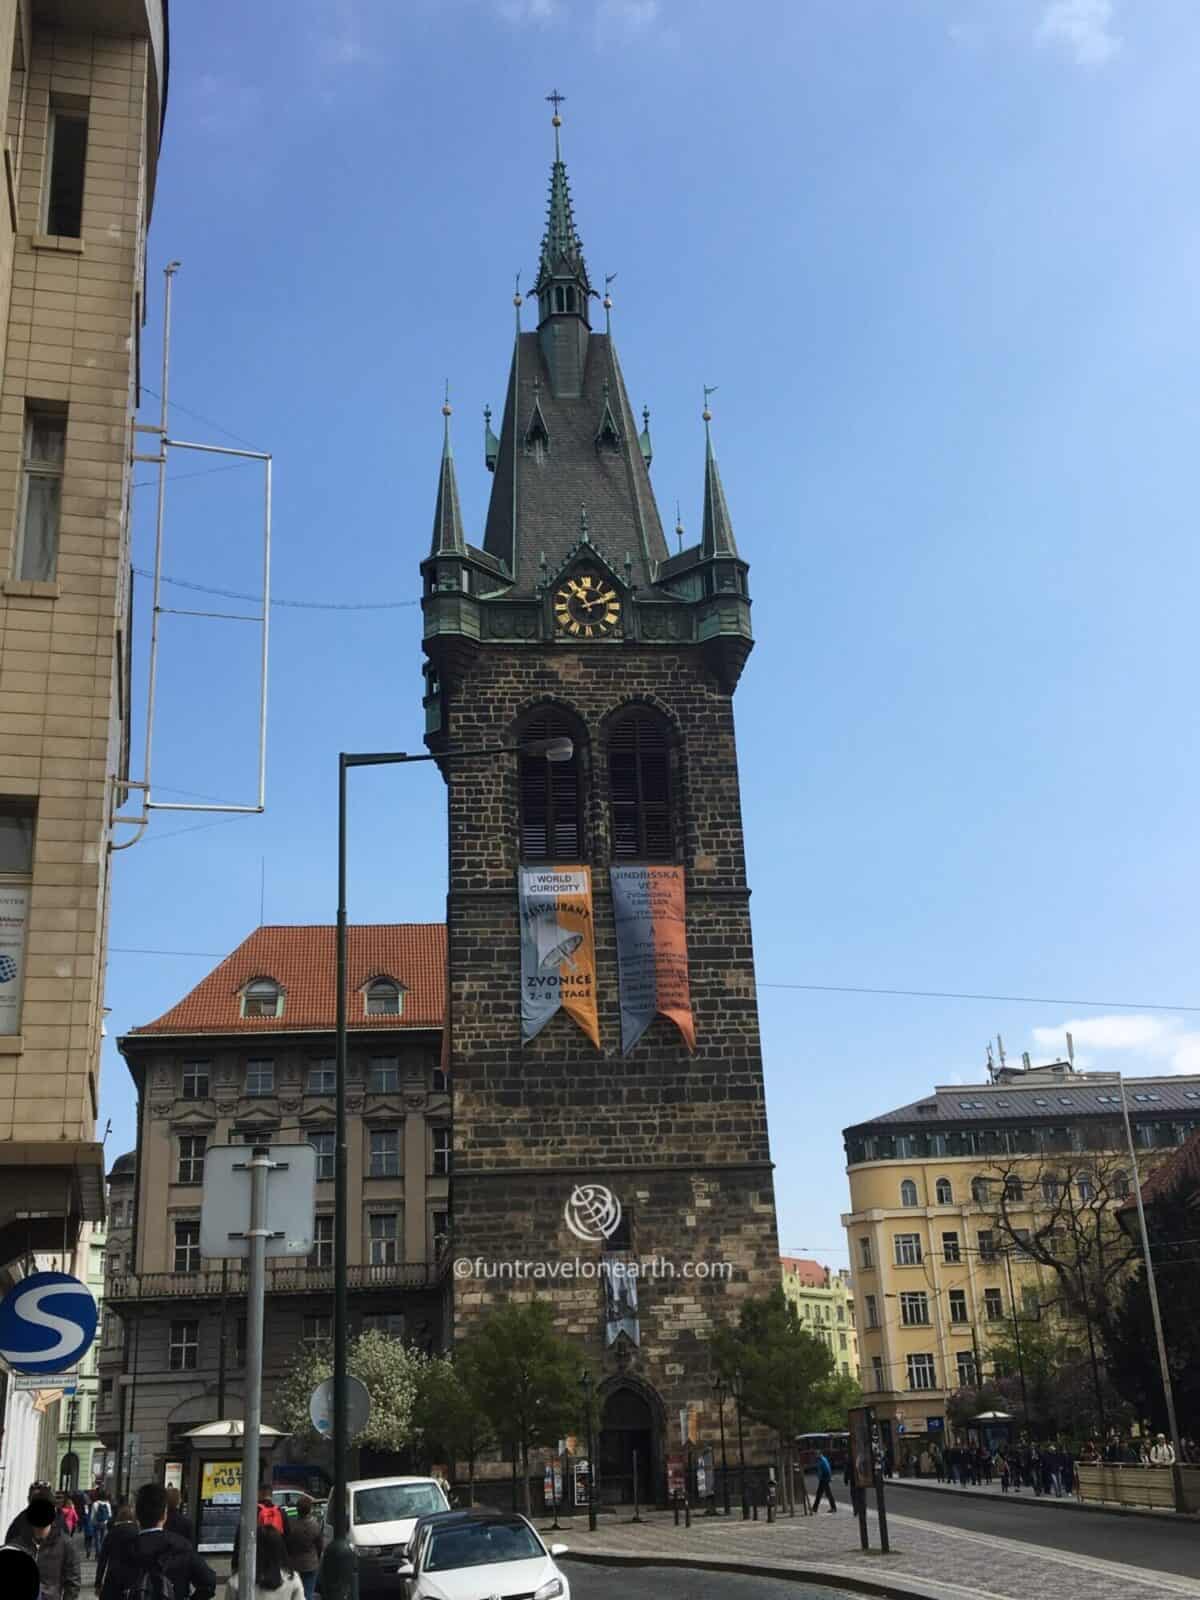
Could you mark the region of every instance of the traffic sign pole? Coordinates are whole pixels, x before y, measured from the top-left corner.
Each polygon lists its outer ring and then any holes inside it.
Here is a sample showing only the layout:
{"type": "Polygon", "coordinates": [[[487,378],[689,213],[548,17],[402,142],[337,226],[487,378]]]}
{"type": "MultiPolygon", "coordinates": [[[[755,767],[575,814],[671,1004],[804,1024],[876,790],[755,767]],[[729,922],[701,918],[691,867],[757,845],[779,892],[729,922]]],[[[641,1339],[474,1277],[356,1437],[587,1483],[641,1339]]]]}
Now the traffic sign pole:
{"type": "Polygon", "coordinates": [[[247,1165],[251,1175],[250,1226],[245,1236],[248,1243],[248,1269],[246,1373],[239,1554],[238,1565],[241,1591],[249,1595],[256,1569],[257,1498],[261,1423],[266,1249],[267,1239],[267,1194],[269,1173],[275,1168],[267,1147],[256,1146],[247,1165]]]}

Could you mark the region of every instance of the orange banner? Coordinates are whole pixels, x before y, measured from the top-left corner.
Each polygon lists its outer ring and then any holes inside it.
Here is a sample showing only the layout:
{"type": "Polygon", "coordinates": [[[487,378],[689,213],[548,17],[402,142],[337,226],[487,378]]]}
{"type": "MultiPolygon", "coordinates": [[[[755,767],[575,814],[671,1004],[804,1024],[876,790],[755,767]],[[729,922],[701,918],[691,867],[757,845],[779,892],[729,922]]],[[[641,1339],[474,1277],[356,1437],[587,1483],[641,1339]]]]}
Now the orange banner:
{"type": "Polygon", "coordinates": [[[519,903],[521,923],[521,1010],[523,1042],[536,1036],[560,1007],[568,1012],[593,1043],[599,1049],[595,947],[590,870],[585,866],[557,866],[544,868],[522,867],[518,873],[519,903]]]}
{"type": "Polygon", "coordinates": [[[617,936],[623,1052],[629,1053],[658,1013],[675,1022],[690,1051],[696,1051],[695,1028],[690,999],[686,929],[684,874],[682,866],[644,866],[613,867],[610,872],[617,936]]]}

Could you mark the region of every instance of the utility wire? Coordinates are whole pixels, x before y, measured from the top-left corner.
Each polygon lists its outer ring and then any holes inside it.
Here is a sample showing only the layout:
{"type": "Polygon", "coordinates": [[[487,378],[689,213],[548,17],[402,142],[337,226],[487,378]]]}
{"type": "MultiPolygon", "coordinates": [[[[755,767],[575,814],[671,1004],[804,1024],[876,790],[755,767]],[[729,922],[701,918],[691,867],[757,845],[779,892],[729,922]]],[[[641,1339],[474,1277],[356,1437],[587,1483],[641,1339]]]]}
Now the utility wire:
{"type": "MultiPolygon", "coordinates": [[[[250,463],[239,461],[226,466],[211,468],[193,472],[168,475],[167,482],[172,484],[191,478],[197,478],[241,469],[250,463]]],[[[153,480],[138,480],[133,483],[132,488],[157,486],[157,479],[153,480]]]]}
{"type": "MultiPolygon", "coordinates": [[[[171,409],[178,410],[215,429],[219,432],[253,450],[257,450],[259,446],[200,413],[175,400],[170,400],[169,405],[171,409]]],[[[142,391],[156,399],[161,399],[161,395],[147,385],[141,384],[142,391]]]]}
{"type": "MultiPolygon", "coordinates": [[[[410,608],[421,604],[417,599],[393,602],[353,603],[282,599],[271,596],[271,607],[280,607],[340,611],[372,611],[410,608]]],[[[258,604],[262,604],[262,596],[250,593],[233,591],[164,576],[159,580],[166,584],[205,594],[258,604]]],[[[148,570],[134,567],[133,572],[144,578],[153,578],[153,573],[148,570]]]]}
{"type": "Polygon", "coordinates": [[[1128,1009],[1142,1011],[1160,1011],[1200,1013],[1200,1005],[1177,1005],[1153,1002],[1136,1002],[1021,996],[1014,995],[947,991],[929,991],[895,988],[818,984],[759,982],[758,988],[817,992],[907,997],[936,998],[1028,1004],[1074,1006],[1104,1009],[1128,1009]]]}

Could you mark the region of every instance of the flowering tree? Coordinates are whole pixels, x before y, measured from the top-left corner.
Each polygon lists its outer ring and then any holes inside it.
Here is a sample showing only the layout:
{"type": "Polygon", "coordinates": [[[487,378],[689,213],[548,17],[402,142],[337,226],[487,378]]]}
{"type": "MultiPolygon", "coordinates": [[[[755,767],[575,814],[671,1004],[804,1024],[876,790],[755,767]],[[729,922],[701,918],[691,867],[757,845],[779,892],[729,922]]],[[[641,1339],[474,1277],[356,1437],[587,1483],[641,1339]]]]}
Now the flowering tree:
{"type": "MultiPolygon", "coordinates": [[[[379,1331],[370,1330],[350,1342],[346,1370],[364,1383],[370,1397],[371,1411],[367,1426],[350,1442],[355,1446],[366,1446],[396,1452],[411,1443],[416,1432],[413,1415],[418,1388],[428,1357],[379,1331]]],[[[316,1438],[309,1413],[310,1396],[317,1385],[332,1375],[332,1350],[328,1344],[303,1345],[287,1375],[276,1388],[274,1410],[282,1428],[296,1437],[316,1438]]]]}

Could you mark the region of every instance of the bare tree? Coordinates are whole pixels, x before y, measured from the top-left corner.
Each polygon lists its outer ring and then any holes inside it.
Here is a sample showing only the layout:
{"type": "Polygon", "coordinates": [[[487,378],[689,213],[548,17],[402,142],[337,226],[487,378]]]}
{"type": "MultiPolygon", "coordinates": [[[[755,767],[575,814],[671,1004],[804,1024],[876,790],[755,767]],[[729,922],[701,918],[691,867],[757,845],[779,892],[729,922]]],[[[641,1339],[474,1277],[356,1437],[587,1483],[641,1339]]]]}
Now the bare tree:
{"type": "Polygon", "coordinates": [[[1121,1227],[1115,1211],[1131,1192],[1127,1161],[1111,1151],[1081,1152],[1069,1150],[994,1158],[989,1162],[987,1203],[991,1218],[1006,1249],[1038,1264],[1050,1274],[1054,1294],[1039,1301],[1040,1310],[1057,1311],[1062,1318],[1084,1324],[1098,1415],[1105,1428],[1104,1386],[1096,1337],[1111,1317],[1121,1284],[1138,1254],[1136,1242],[1121,1227]]]}

